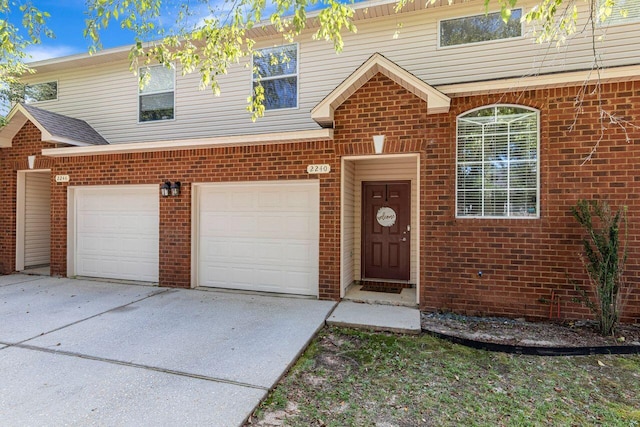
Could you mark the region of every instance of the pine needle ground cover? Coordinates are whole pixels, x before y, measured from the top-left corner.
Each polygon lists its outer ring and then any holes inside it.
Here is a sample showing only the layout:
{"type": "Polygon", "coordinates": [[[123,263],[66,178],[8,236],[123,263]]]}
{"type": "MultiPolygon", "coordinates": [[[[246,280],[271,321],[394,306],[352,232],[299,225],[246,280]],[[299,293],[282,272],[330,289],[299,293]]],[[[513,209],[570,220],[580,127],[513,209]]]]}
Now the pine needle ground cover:
{"type": "Polygon", "coordinates": [[[287,375],[271,393],[251,418],[248,425],[327,426],[498,426],[575,425],[640,426],[640,356],[543,357],[512,355],[475,350],[425,335],[407,336],[373,333],[336,328],[329,328],[322,331],[287,375]]]}

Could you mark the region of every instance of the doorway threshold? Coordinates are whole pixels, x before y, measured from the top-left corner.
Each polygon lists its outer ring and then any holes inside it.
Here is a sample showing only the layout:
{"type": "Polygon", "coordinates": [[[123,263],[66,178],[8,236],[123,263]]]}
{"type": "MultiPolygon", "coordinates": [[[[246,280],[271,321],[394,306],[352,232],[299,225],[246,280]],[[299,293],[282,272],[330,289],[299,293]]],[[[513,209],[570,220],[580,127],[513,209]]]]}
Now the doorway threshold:
{"type": "Polygon", "coordinates": [[[418,307],[416,289],[415,287],[406,287],[402,289],[400,293],[393,293],[362,290],[364,285],[360,283],[353,283],[347,290],[343,299],[344,300],[363,303],[400,306],[413,307],[418,307]]]}
{"type": "Polygon", "coordinates": [[[21,271],[20,273],[29,275],[46,276],[50,276],[50,268],[49,264],[44,266],[40,266],[28,267],[21,271]]]}

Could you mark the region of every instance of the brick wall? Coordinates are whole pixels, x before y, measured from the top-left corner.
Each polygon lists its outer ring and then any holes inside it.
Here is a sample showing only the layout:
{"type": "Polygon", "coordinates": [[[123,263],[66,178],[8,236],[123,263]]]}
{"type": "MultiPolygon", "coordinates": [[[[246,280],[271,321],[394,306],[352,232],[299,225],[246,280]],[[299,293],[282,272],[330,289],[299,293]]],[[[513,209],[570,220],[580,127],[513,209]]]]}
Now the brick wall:
{"type": "Polygon", "coordinates": [[[55,184],[52,196],[52,206],[54,221],[52,225],[52,245],[57,246],[52,258],[52,273],[66,276],[66,251],[67,226],[66,219],[66,186],[148,184],[157,184],[159,193],[161,184],[167,180],[182,182],[180,197],[160,198],[160,213],[159,248],[160,263],[159,280],[162,286],[189,287],[191,282],[191,183],[249,181],[320,179],[320,207],[320,298],[337,299],[339,295],[339,260],[334,248],[339,245],[339,166],[334,160],[332,141],[317,141],[268,145],[141,153],[59,158],[54,169],[54,174],[68,174],[71,182],[55,184]],[[332,173],[324,175],[309,175],[306,171],[306,166],[312,163],[331,163],[332,173]]]}
{"type": "MultiPolygon", "coordinates": [[[[562,88],[453,98],[450,113],[427,116],[425,103],[379,73],[349,98],[335,112],[335,141],[287,143],[271,145],[48,159],[53,174],[69,174],[70,183],[52,183],[52,273],[66,275],[67,185],[157,184],[167,180],[183,182],[181,197],[160,200],[160,281],[163,286],[189,287],[191,271],[191,184],[195,182],[216,182],[303,179],[320,179],[320,298],[335,299],[339,298],[340,234],[340,161],[342,156],[373,154],[372,135],[386,134],[385,153],[420,153],[420,307],[427,310],[449,310],[468,314],[501,315],[539,319],[548,317],[551,292],[561,295],[561,315],[566,318],[589,317],[589,311],[572,300],[577,296],[572,282],[585,286],[588,282],[579,259],[582,232],[568,212],[579,198],[605,198],[614,206],[629,206],[629,258],[626,277],[632,289],[625,314],[628,321],[640,318],[640,164],[640,130],[605,124],[609,129],[601,136],[596,101],[588,96],[577,113],[574,102],[581,88],[562,88]],[[455,217],[455,183],[456,117],[464,111],[497,103],[512,103],[541,109],[540,185],[540,219],[464,219],[455,217]],[[332,173],[315,176],[306,174],[307,163],[329,163],[332,173]],[[583,165],[582,160],[600,140],[593,159],[583,165]]],[[[11,191],[4,193],[0,210],[0,267],[4,273],[13,270],[15,243],[15,170],[26,168],[26,156],[40,151],[39,132],[29,124],[17,136],[12,149],[0,149],[0,175],[11,191]]],[[[602,85],[602,99],[607,110],[632,124],[640,121],[640,81],[602,85]]]]}
{"type": "MultiPolygon", "coordinates": [[[[387,136],[386,152],[421,152],[421,214],[420,307],[427,310],[440,310],[479,315],[500,315],[541,319],[549,317],[549,302],[552,292],[560,296],[562,318],[581,318],[591,316],[587,309],[574,301],[577,296],[573,283],[585,288],[589,285],[580,260],[582,231],[571,216],[570,209],[580,198],[607,199],[613,207],[627,205],[629,210],[629,259],[626,272],[627,281],[632,289],[625,312],[625,321],[638,321],[640,312],[640,128],[630,126],[625,129],[605,122],[606,132],[601,135],[597,100],[592,96],[585,96],[578,113],[575,102],[581,88],[562,88],[453,98],[449,114],[427,115],[424,103],[379,73],[335,111],[337,155],[370,154],[372,136],[379,133],[387,136]],[[456,117],[464,111],[496,103],[518,104],[541,110],[540,178],[541,182],[540,219],[471,219],[455,218],[456,117]],[[581,164],[600,138],[593,160],[581,164]]],[[[640,81],[602,85],[603,107],[619,118],[640,125],[640,81]]],[[[589,94],[592,88],[585,88],[584,93],[589,94]]]]}

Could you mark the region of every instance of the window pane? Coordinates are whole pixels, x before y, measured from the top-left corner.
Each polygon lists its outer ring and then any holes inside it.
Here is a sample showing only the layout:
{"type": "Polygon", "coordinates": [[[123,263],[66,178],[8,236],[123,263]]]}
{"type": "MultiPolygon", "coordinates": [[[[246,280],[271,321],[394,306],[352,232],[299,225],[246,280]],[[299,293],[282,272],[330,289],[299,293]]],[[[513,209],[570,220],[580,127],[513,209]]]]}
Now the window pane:
{"type": "Polygon", "coordinates": [[[493,40],[503,39],[521,36],[522,29],[522,25],[520,21],[522,14],[522,9],[514,9],[507,23],[503,22],[500,12],[465,17],[448,20],[444,20],[440,22],[440,46],[450,46],[471,43],[493,40]]]}
{"type": "Polygon", "coordinates": [[[484,216],[505,216],[508,214],[507,191],[499,190],[494,191],[486,191],[484,199],[484,216]]]}
{"type": "MultiPolygon", "coordinates": [[[[285,78],[262,81],[261,83],[264,89],[265,99],[265,109],[269,110],[273,109],[288,108],[293,108],[297,106],[297,77],[289,77],[285,78]]],[[[258,83],[253,84],[257,85],[258,83]]]]}
{"type": "Polygon", "coordinates": [[[287,45],[278,47],[258,50],[254,55],[253,59],[255,68],[254,73],[254,79],[275,77],[285,75],[297,74],[297,45],[287,45]]]}
{"type": "Polygon", "coordinates": [[[140,71],[140,80],[144,83],[144,87],[140,90],[140,94],[145,94],[166,91],[173,91],[174,87],[174,70],[171,68],[167,68],[163,66],[154,66],[147,69],[143,68],[140,71]]]}
{"type": "Polygon", "coordinates": [[[460,162],[478,161],[482,160],[482,139],[481,135],[472,135],[470,136],[460,136],[458,144],[458,158],[460,162]]]}
{"type": "Polygon", "coordinates": [[[40,83],[31,85],[26,85],[24,89],[24,100],[26,103],[30,103],[57,99],[57,82],[48,82],[44,83],[40,83]]]}
{"type": "Polygon", "coordinates": [[[537,216],[537,190],[530,190],[522,191],[512,190],[510,193],[510,215],[515,216],[537,216]]]}
{"type": "Polygon", "coordinates": [[[458,216],[482,216],[482,202],[481,191],[462,191],[458,193],[457,208],[457,212],[458,216]]]}
{"type": "Polygon", "coordinates": [[[538,176],[538,113],[528,109],[506,105],[500,105],[475,110],[458,117],[457,152],[457,216],[520,217],[538,217],[537,204],[539,187],[538,176]]]}
{"type": "Polygon", "coordinates": [[[480,190],[482,187],[482,164],[476,163],[477,164],[458,165],[458,189],[463,190],[476,189],[480,190]]]}
{"type": "MultiPolygon", "coordinates": [[[[607,20],[602,25],[613,24],[611,25],[640,22],[640,1],[636,0],[616,0],[616,1],[612,8],[611,14],[607,20]]],[[[599,0],[599,7],[603,6],[604,0],[599,0]]]]}
{"type": "Polygon", "coordinates": [[[140,121],[164,120],[169,119],[173,119],[174,115],[174,93],[171,92],[166,93],[140,96],[140,121]]]}
{"type": "Polygon", "coordinates": [[[510,171],[510,188],[521,189],[535,189],[537,185],[537,171],[535,162],[513,162],[510,171]]]}

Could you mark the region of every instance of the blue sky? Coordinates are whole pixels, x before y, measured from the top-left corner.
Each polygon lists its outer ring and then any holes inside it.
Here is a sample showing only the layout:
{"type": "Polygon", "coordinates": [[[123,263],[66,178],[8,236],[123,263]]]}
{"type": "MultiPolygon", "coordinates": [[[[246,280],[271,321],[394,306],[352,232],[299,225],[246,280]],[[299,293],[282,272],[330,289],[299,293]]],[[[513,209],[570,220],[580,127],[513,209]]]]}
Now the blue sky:
{"type": "MultiPolygon", "coordinates": [[[[90,42],[83,37],[83,33],[85,18],[85,0],[33,0],[34,5],[41,10],[49,12],[51,16],[48,22],[48,26],[56,35],[55,39],[44,38],[42,45],[31,47],[28,51],[32,58],[28,61],[33,61],[87,52],[90,42]]],[[[130,32],[122,31],[115,25],[102,34],[104,47],[107,48],[127,45],[133,42],[134,35],[130,32]]]]}
{"type": "MultiPolygon", "coordinates": [[[[27,52],[32,56],[27,62],[35,61],[87,52],[91,42],[84,37],[83,32],[85,24],[86,0],[32,0],[33,4],[42,11],[49,12],[51,16],[48,21],[48,27],[55,33],[56,39],[43,38],[41,45],[33,46],[27,52]]],[[[121,30],[117,22],[112,21],[108,29],[101,32],[102,43],[104,48],[110,48],[131,45],[134,41],[134,35],[131,31],[121,30]]],[[[216,8],[217,14],[228,5],[224,0],[214,0],[206,2],[191,0],[190,5],[195,16],[190,19],[193,23],[197,22],[203,18],[211,15],[210,8],[216,8]]],[[[172,16],[177,16],[175,12],[180,1],[165,0],[163,8],[166,12],[156,24],[160,26],[164,25],[166,29],[170,29],[176,25],[172,16]]],[[[14,14],[17,27],[20,17],[14,14]]],[[[318,9],[317,5],[309,10],[318,9]]],[[[270,1],[267,0],[267,11],[270,1]]]]}

